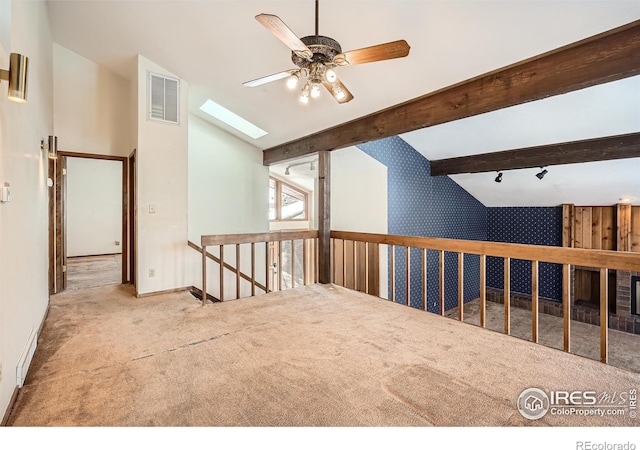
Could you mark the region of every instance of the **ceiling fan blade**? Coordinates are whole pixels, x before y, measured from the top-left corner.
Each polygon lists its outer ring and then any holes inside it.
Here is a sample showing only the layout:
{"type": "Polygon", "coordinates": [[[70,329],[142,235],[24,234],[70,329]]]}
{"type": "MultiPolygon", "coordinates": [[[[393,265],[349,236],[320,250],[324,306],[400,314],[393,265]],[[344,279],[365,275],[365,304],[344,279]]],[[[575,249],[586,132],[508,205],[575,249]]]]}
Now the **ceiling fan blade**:
{"type": "Polygon", "coordinates": [[[259,22],[294,52],[300,56],[307,59],[312,57],[313,53],[279,17],[271,14],[260,14],[255,17],[258,22],[259,22]]]}
{"type": "Polygon", "coordinates": [[[243,83],[243,86],[250,87],[255,87],[285,78],[291,75],[296,70],[288,70],[263,77],[243,83]]]}
{"type": "Polygon", "coordinates": [[[354,98],[352,94],[340,80],[336,79],[333,83],[327,81],[323,81],[323,84],[325,87],[335,99],[340,104],[346,103],[350,101],[354,98]]]}
{"type": "Polygon", "coordinates": [[[409,54],[410,47],[405,40],[400,40],[391,42],[342,53],[334,57],[333,62],[338,65],[352,65],[361,64],[397,58],[404,57],[409,54]]]}

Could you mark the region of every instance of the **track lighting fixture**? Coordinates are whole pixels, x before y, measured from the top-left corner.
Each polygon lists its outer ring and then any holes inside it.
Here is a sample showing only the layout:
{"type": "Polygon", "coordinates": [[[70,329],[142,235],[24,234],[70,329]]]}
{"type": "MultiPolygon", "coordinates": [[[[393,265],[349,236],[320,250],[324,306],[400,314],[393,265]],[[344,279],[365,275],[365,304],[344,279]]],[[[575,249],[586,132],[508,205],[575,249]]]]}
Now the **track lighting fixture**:
{"type": "Polygon", "coordinates": [[[541,167],[541,172],[540,172],[535,175],[538,179],[542,180],[544,177],[548,172],[547,170],[541,167]]]}
{"type": "Polygon", "coordinates": [[[309,168],[311,171],[316,170],[316,162],[314,161],[303,161],[305,162],[301,162],[288,165],[285,170],[284,174],[286,175],[290,175],[290,169],[293,167],[309,164],[310,164],[310,168],[309,168]]]}
{"type": "Polygon", "coordinates": [[[497,183],[501,183],[502,179],[502,172],[498,172],[498,174],[495,179],[494,181],[497,183]]]}

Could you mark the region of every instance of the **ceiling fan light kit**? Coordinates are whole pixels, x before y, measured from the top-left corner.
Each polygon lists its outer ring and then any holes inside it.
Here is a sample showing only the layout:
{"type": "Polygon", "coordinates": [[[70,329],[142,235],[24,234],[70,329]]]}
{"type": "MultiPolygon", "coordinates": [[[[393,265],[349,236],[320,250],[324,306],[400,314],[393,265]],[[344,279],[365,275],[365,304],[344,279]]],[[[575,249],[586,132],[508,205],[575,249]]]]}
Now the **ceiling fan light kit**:
{"type": "Polygon", "coordinates": [[[248,87],[254,87],[287,77],[286,86],[292,90],[297,88],[301,78],[304,82],[299,99],[304,104],[308,103],[310,98],[319,98],[322,84],[338,103],[346,103],[353,99],[353,95],[339,79],[334,69],[339,66],[361,64],[408,56],[410,48],[406,41],[401,40],[364,48],[343,53],[340,45],[336,40],[318,33],[318,21],[319,1],[316,0],[316,31],[315,35],[298,38],[284,22],[277,16],[269,14],[258,14],[255,19],[260,23],[291,49],[291,60],[298,68],[243,83],[248,87]]]}

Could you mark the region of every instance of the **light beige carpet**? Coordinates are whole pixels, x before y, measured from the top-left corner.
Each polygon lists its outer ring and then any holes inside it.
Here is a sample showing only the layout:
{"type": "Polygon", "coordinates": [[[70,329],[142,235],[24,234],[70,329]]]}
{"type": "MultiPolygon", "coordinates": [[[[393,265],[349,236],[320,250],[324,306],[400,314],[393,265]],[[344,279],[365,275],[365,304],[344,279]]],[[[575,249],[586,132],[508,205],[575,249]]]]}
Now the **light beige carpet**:
{"type": "Polygon", "coordinates": [[[26,384],[20,392],[10,425],[205,426],[422,426],[527,425],[600,426],[640,425],[628,415],[611,417],[546,416],[535,422],[521,417],[515,402],[523,389],[535,386],[547,390],[588,390],[624,392],[640,387],[640,375],[583,358],[334,286],[313,286],[203,307],[187,293],[168,294],[137,300],[126,287],[107,287],[64,293],[52,298],[51,310],[26,384]]]}

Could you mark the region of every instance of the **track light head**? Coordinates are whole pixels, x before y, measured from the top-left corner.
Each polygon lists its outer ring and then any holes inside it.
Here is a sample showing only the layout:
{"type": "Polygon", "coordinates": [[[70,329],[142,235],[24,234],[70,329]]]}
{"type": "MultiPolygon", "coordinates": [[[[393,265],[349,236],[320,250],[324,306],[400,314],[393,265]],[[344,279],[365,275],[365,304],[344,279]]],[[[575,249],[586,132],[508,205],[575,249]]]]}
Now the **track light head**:
{"type": "Polygon", "coordinates": [[[494,181],[497,183],[501,183],[502,179],[502,172],[498,172],[498,174],[495,179],[494,181]]]}
{"type": "Polygon", "coordinates": [[[286,167],[284,174],[286,175],[290,175],[290,166],[286,167]]]}
{"type": "Polygon", "coordinates": [[[542,169],[541,172],[537,173],[536,176],[538,179],[542,180],[544,177],[548,172],[546,169],[540,168],[542,169]]]}

